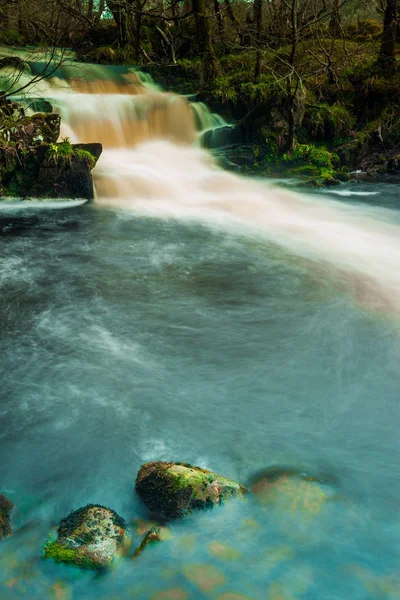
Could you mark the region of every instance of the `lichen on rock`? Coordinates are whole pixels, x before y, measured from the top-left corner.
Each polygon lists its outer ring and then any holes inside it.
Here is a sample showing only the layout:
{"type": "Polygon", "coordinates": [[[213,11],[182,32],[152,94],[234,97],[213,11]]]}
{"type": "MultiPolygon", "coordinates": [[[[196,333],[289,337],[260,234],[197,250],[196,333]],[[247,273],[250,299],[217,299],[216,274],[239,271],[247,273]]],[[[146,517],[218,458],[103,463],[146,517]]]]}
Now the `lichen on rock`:
{"type": "Polygon", "coordinates": [[[109,566],[120,550],[126,537],[126,523],[117,513],[106,507],[99,505],[88,505],[73,512],[62,520],[58,528],[58,537],[56,541],[49,541],[45,546],[45,557],[53,559],[58,562],[62,562],[88,569],[100,569],[109,566]]]}
{"type": "Polygon", "coordinates": [[[4,496],[0,494],[0,539],[11,535],[11,527],[10,523],[11,513],[14,506],[13,503],[4,496]]]}
{"type": "Polygon", "coordinates": [[[247,493],[247,489],[239,483],[221,476],[211,471],[183,463],[169,463],[157,461],[144,464],[139,470],[136,481],[135,490],[150,510],[167,518],[178,518],[195,510],[210,508],[223,503],[231,498],[242,498],[247,493]]]}

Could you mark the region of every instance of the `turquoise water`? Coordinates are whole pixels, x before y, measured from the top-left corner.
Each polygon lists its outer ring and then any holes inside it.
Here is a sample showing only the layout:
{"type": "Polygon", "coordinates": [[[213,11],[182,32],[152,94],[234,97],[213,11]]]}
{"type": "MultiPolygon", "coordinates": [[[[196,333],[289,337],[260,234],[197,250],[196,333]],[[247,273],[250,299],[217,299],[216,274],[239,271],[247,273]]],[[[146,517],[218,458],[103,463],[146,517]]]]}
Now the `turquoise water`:
{"type": "MultiPolygon", "coordinates": [[[[144,216],[137,213],[86,205],[59,210],[3,211],[0,216],[1,270],[0,340],[2,380],[0,488],[15,504],[13,536],[1,542],[0,598],[113,600],[120,599],[205,598],[235,600],[234,592],[252,600],[349,600],[399,598],[399,515],[400,321],[396,313],[373,311],[358,301],[334,267],[289,253],[248,230],[144,216]],[[100,576],[44,561],[40,553],[51,529],[70,511],[88,503],[108,504],[129,522],[134,543],[140,543],[134,520],[148,515],[133,491],[137,470],[143,462],[157,459],[188,462],[203,466],[248,485],[260,470],[273,465],[288,465],[328,480],[335,494],[317,513],[260,505],[252,495],[245,504],[233,504],[171,524],[172,539],[150,547],[134,562],[124,558],[110,571],[100,576]]],[[[342,196],[341,201],[389,206],[388,219],[398,222],[400,204],[397,185],[364,186],[342,186],[339,191],[374,191],[374,196],[342,196]]]]}

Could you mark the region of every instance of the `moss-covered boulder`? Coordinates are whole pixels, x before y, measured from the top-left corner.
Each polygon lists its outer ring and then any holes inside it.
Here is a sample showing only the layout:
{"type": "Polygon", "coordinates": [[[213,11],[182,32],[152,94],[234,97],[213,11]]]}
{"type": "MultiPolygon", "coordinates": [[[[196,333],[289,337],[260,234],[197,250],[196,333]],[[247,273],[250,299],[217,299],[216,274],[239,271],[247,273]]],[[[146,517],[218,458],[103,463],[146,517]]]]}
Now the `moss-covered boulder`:
{"type": "Polygon", "coordinates": [[[137,476],[135,490],[150,510],[167,518],[178,518],[195,510],[209,508],[219,505],[232,498],[242,498],[248,491],[243,485],[204,469],[181,463],[169,463],[157,461],[144,464],[140,469],[137,476]]]}
{"type": "Polygon", "coordinates": [[[14,504],[4,496],[0,494],[0,539],[11,535],[11,527],[10,522],[11,514],[14,504]]]}
{"type": "Polygon", "coordinates": [[[102,569],[110,565],[121,549],[126,538],[126,523],[116,512],[100,505],[88,505],[73,512],[62,520],[58,528],[58,537],[56,541],[49,541],[45,547],[45,557],[53,559],[58,562],[63,562],[87,569],[102,569]]]}
{"type": "Polygon", "coordinates": [[[92,171],[102,151],[102,144],[72,144],[67,138],[57,143],[60,132],[60,115],[40,113],[27,117],[23,108],[16,103],[0,97],[0,196],[8,196],[22,198],[30,197],[47,198],[81,198],[92,199],[94,195],[92,171]]]}

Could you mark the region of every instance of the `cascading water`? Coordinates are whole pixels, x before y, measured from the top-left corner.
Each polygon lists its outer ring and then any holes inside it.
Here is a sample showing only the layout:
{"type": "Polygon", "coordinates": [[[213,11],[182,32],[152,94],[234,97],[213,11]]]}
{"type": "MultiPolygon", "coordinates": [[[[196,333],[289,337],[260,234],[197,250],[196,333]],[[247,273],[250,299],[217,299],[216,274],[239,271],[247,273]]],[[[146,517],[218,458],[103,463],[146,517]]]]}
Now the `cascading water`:
{"type": "Polygon", "coordinates": [[[194,145],[197,131],[224,125],[209,114],[204,104],[191,105],[185,98],[161,91],[147,75],[128,70],[117,75],[106,67],[71,65],[62,69],[62,77],[44,83],[41,92],[50,98],[55,110],[62,115],[62,136],[68,136],[74,142],[100,141],[104,147],[104,152],[94,172],[97,203],[106,206],[134,209],[139,212],[158,216],[201,220],[249,227],[293,252],[314,260],[325,260],[334,265],[360,301],[367,305],[396,307],[400,302],[400,273],[397,267],[400,263],[400,227],[389,223],[392,215],[384,210],[345,205],[319,198],[291,193],[265,183],[250,180],[222,171],[207,152],[194,145]]]}

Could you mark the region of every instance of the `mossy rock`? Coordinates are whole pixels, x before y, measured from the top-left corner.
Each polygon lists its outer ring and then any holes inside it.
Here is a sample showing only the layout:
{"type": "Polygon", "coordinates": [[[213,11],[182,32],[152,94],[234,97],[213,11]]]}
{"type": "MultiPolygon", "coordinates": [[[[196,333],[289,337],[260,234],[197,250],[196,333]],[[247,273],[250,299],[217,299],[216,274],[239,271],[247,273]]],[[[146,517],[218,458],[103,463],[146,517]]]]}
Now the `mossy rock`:
{"type": "Polygon", "coordinates": [[[0,539],[11,535],[11,527],[10,523],[11,513],[14,506],[13,503],[4,496],[0,494],[0,539]]]}
{"type": "Polygon", "coordinates": [[[53,559],[58,562],[63,562],[87,569],[100,569],[109,566],[120,550],[126,537],[126,523],[116,512],[100,505],[88,505],[73,512],[62,520],[58,528],[58,540],[47,543],[45,547],[45,557],[53,559]]]}
{"type": "Polygon", "coordinates": [[[242,498],[247,493],[247,489],[240,484],[207,470],[187,464],[179,463],[169,463],[157,461],[144,464],[140,469],[137,476],[135,490],[150,510],[167,518],[179,518],[197,509],[213,508],[214,506],[219,505],[232,498],[242,498]]]}

